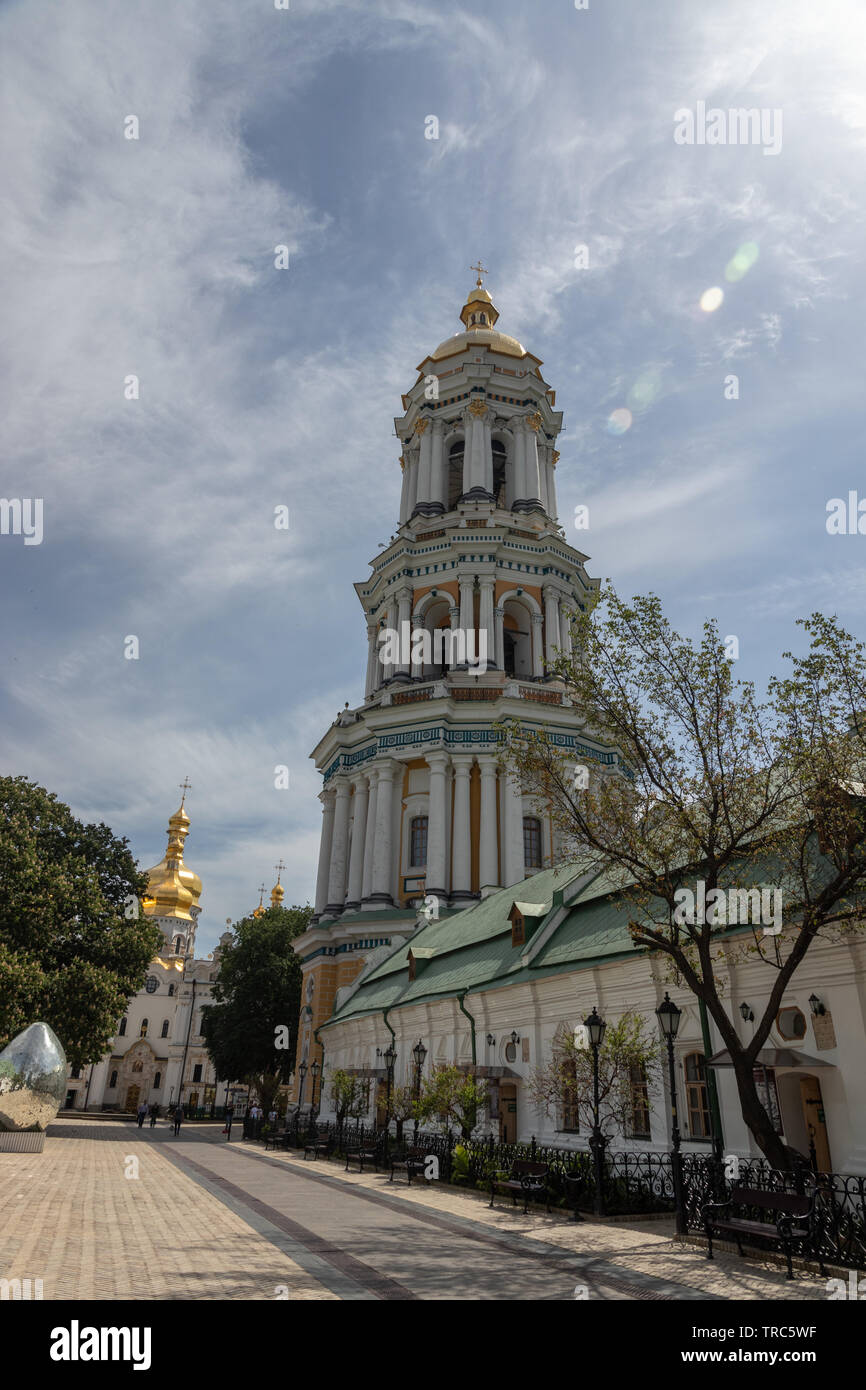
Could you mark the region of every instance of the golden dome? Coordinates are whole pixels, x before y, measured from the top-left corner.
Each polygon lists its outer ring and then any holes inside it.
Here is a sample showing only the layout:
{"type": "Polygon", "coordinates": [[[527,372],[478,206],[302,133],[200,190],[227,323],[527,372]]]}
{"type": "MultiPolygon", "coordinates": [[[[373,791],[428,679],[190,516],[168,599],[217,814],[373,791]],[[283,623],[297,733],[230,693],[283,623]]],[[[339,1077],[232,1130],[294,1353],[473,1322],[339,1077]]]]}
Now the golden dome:
{"type": "Polygon", "coordinates": [[[190,820],[184,809],[185,791],[184,797],[178,810],[169,820],[167,849],[163,859],[155,866],[147,871],[148,891],[143,901],[143,910],[149,916],[174,918],[189,922],[193,921],[191,909],[197,907],[202,888],[201,878],[185,865],[183,859],[184,842],[189,832],[190,820]]]}
{"type": "Polygon", "coordinates": [[[263,901],[264,885],[262,885],[260,889],[260,899],[258,907],[253,912],[251,915],[255,918],[257,918],[264,915],[265,910],[263,906],[263,901]]]}
{"type": "Polygon", "coordinates": [[[432,361],[437,361],[456,353],[478,346],[506,355],[521,358],[528,355],[521,343],[516,339],[495,329],[499,314],[488,291],[481,286],[480,272],[477,284],[469,293],[460,313],[460,318],[464,325],[464,330],[439,344],[431,355],[432,361]]]}
{"type": "Polygon", "coordinates": [[[517,339],[500,332],[482,328],[473,328],[443,341],[430,356],[433,361],[439,360],[457,352],[461,352],[475,345],[482,345],[492,351],[520,358],[527,356],[526,350],[517,339]]]}
{"type": "Polygon", "coordinates": [[[278,875],[277,880],[271,893],[271,906],[276,907],[281,906],[284,898],[284,890],[281,884],[281,872],[286,867],[281,861],[276,867],[278,875]]]}

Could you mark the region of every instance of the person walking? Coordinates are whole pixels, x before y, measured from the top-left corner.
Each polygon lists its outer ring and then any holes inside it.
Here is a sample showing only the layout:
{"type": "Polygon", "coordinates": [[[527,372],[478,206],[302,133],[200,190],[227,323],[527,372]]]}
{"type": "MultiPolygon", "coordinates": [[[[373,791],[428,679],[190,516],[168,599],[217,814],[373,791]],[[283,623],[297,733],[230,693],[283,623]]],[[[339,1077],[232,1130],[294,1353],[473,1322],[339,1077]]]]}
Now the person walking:
{"type": "Polygon", "coordinates": [[[226,1106],[225,1117],[225,1125],[224,1132],[229,1142],[231,1138],[231,1129],[234,1116],[234,1109],[232,1105],[226,1106]]]}
{"type": "Polygon", "coordinates": [[[269,1114],[268,1118],[271,1134],[275,1133],[277,1127],[278,1117],[278,1111],[273,1107],[269,1114]]]}
{"type": "Polygon", "coordinates": [[[182,1104],[178,1103],[173,1113],[174,1129],[174,1135],[178,1136],[184,1116],[184,1112],[182,1104]]]}
{"type": "Polygon", "coordinates": [[[243,1121],[243,1139],[249,1139],[250,1135],[252,1121],[251,1118],[251,1108],[248,1104],[245,1111],[243,1121]]]}
{"type": "Polygon", "coordinates": [[[157,1121],[159,1109],[159,1103],[154,1103],[150,1108],[150,1126],[151,1128],[155,1127],[157,1121]]]}
{"type": "Polygon", "coordinates": [[[145,1102],[141,1102],[138,1107],[137,1111],[138,1123],[138,1127],[142,1129],[145,1116],[146,1116],[148,1108],[145,1102]]]}

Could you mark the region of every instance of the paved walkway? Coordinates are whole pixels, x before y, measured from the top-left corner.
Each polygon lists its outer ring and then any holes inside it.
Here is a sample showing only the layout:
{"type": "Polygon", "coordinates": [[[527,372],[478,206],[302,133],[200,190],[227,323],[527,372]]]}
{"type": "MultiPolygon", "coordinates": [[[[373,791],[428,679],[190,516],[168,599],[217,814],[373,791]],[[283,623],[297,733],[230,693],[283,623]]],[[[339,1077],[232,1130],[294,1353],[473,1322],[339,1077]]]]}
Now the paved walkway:
{"type": "Polygon", "coordinates": [[[219,1126],[186,1125],[176,1140],[166,1124],[141,1130],[129,1122],[61,1120],[50,1128],[43,1155],[11,1154],[0,1157],[0,1201],[6,1217],[0,1237],[0,1278],[42,1278],[45,1299],[469,1299],[476,1300],[551,1299],[826,1299],[825,1281],[801,1273],[790,1283],[779,1268],[721,1252],[711,1264],[702,1251],[674,1242],[670,1220],[571,1223],[560,1215],[520,1212],[504,1202],[490,1211],[483,1196],[443,1187],[389,1182],[382,1174],[346,1174],[342,1164],[264,1152],[261,1146],[223,1139],[219,1126]]]}

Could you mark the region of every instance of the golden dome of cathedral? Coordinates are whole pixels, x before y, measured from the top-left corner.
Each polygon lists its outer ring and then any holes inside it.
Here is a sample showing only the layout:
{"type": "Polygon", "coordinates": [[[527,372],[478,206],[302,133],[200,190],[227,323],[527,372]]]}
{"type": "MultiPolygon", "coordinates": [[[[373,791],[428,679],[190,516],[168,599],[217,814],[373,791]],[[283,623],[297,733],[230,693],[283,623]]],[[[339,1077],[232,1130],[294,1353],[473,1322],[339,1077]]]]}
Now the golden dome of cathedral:
{"type": "Polygon", "coordinates": [[[184,842],[189,832],[190,820],[184,809],[185,792],[179,808],[169,820],[167,848],[163,859],[155,866],[147,871],[148,889],[142,904],[144,912],[149,916],[175,918],[189,922],[193,921],[191,909],[197,907],[202,889],[201,878],[185,865],[183,859],[184,842]]]}
{"type": "Polygon", "coordinates": [[[488,291],[482,287],[480,272],[476,286],[470,292],[460,313],[460,317],[465,326],[463,331],[443,341],[430,356],[435,361],[478,345],[487,348],[491,351],[522,358],[530,355],[518,340],[494,329],[499,314],[488,291]]]}

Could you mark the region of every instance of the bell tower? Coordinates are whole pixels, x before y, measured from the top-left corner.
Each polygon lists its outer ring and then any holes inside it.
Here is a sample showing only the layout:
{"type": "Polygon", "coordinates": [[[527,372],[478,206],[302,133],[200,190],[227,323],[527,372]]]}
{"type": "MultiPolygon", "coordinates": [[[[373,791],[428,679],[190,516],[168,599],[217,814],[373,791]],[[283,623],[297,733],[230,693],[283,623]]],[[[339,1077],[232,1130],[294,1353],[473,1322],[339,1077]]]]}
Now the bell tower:
{"type": "Polygon", "coordinates": [[[616,756],[590,736],[553,668],[558,652],[571,653],[573,618],[594,605],[599,582],[585,572],[586,556],[568,544],[558,519],[556,475],[562,418],[537,356],[497,327],[500,315],[481,279],[486,272],[478,262],[475,283],[459,312],[461,328],[422,359],[394,424],[401,449],[402,486],[396,535],[372,561],[369,577],[355,585],[366,629],[367,653],[363,700],[339,713],[311,755],[322,775],[322,821],[314,918],[295,946],[305,975],[297,1057],[310,1063],[320,1055],[314,1032],[352,990],[365,967],[411,935],[421,920],[458,912],[498,886],[513,885],[562,857],[553,821],[533,808],[500,760],[496,723],[510,716],[528,727],[545,727],[578,762],[612,764],[616,756]]]}

